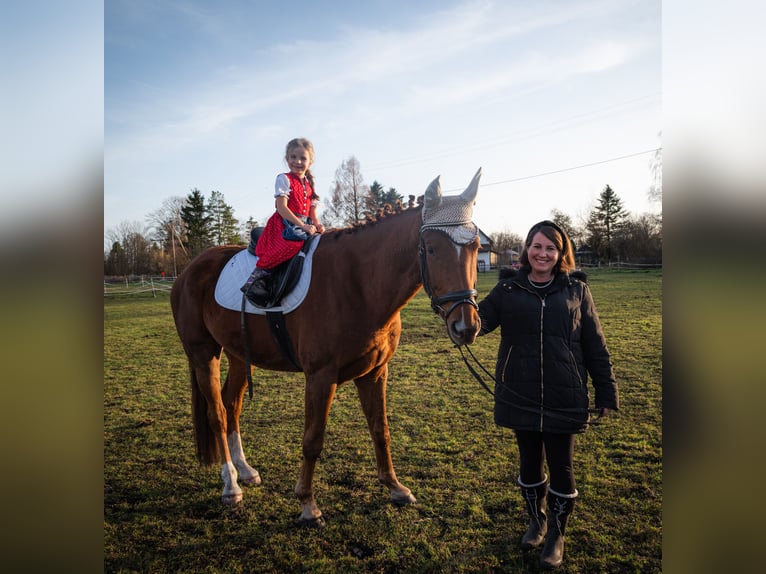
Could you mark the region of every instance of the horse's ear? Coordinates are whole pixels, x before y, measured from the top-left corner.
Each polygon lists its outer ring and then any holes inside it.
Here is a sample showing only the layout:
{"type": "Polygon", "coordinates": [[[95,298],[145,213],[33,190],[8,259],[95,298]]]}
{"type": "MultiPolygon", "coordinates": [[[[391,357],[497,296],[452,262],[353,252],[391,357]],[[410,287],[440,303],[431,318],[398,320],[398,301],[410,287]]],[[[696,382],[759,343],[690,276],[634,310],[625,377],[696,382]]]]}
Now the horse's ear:
{"type": "Polygon", "coordinates": [[[426,209],[430,209],[438,206],[441,201],[441,195],[440,176],[437,176],[429,185],[425,193],[424,208],[426,209]]]}
{"type": "Polygon", "coordinates": [[[469,203],[473,203],[475,200],[478,191],[479,183],[482,173],[482,168],[480,167],[477,171],[472,180],[466,189],[461,195],[464,202],[469,203]]]}

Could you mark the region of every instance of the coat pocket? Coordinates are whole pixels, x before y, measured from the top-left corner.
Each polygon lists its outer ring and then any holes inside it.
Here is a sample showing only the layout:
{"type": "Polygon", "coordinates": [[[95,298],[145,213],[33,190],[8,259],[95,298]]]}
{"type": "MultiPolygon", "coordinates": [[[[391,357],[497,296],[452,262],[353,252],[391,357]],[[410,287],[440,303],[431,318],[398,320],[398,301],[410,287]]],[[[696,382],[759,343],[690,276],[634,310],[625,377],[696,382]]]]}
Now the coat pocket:
{"type": "Polygon", "coordinates": [[[510,345],[504,361],[503,360],[501,371],[501,382],[505,383],[505,377],[508,367],[510,360],[511,354],[513,349],[513,345],[510,345]]]}
{"type": "Polygon", "coordinates": [[[570,349],[569,353],[569,368],[573,382],[575,382],[581,387],[585,387],[585,382],[582,377],[580,371],[577,361],[570,349]]]}

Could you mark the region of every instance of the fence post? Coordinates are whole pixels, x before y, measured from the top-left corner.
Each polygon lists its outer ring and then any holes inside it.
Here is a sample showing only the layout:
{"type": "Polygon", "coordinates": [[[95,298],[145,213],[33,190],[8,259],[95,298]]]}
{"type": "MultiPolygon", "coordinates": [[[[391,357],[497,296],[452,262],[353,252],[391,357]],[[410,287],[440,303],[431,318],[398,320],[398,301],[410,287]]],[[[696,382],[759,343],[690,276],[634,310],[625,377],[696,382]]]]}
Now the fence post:
{"type": "Polygon", "coordinates": [[[153,277],[150,276],[150,282],[152,290],[153,296],[155,298],[156,298],[156,294],[155,287],[153,281],[153,277]]]}

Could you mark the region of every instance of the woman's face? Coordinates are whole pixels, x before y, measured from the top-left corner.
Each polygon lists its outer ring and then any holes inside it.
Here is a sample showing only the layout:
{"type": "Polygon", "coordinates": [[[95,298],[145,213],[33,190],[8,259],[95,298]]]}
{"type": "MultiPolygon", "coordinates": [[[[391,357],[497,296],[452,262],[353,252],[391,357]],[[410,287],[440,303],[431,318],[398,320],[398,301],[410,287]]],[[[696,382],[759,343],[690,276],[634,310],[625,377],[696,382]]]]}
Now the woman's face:
{"type": "Polygon", "coordinates": [[[545,236],[542,232],[538,232],[533,237],[531,243],[527,249],[527,254],[532,271],[534,275],[548,277],[553,273],[554,268],[560,257],[560,253],[553,242],[545,236]]]}
{"type": "Polygon", "coordinates": [[[312,162],[308,151],[302,147],[298,146],[294,146],[287,152],[286,160],[291,172],[298,177],[303,178],[306,172],[310,167],[312,162]]]}

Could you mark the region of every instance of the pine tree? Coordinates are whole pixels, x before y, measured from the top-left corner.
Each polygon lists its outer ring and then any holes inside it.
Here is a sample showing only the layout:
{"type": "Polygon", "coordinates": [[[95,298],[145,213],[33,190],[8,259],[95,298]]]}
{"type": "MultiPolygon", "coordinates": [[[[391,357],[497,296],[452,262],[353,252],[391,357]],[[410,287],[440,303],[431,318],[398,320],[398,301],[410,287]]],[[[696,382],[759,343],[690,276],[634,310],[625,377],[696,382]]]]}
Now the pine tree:
{"type": "Polygon", "coordinates": [[[615,234],[623,223],[627,215],[627,211],[623,208],[621,199],[617,195],[611,187],[607,184],[600,196],[599,203],[591,215],[589,222],[589,227],[593,233],[601,238],[600,243],[608,260],[611,261],[613,252],[613,241],[615,234]]]}
{"type": "Polygon", "coordinates": [[[242,240],[238,232],[239,221],[234,217],[232,207],[225,203],[224,196],[220,191],[212,191],[207,206],[208,214],[211,219],[211,237],[214,245],[241,244],[242,240]]]}
{"type": "Polygon", "coordinates": [[[184,244],[192,257],[212,246],[212,218],[208,213],[204,198],[199,189],[194,188],[187,197],[187,202],[181,211],[181,217],[184,223],[186,233],[184,244]]]}

